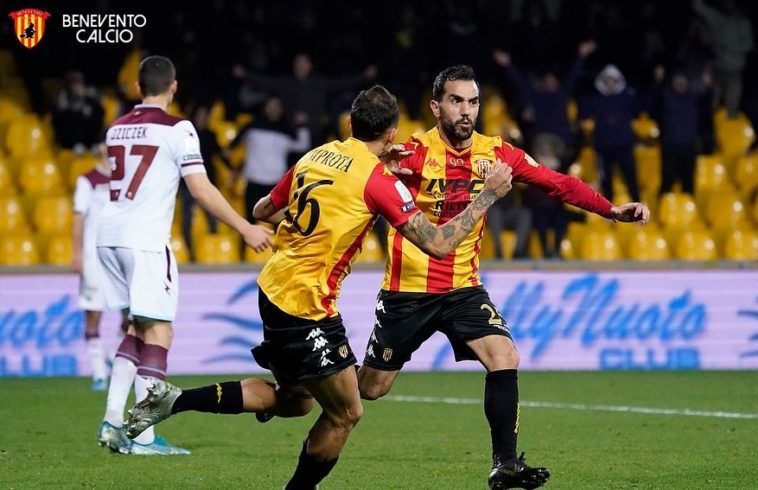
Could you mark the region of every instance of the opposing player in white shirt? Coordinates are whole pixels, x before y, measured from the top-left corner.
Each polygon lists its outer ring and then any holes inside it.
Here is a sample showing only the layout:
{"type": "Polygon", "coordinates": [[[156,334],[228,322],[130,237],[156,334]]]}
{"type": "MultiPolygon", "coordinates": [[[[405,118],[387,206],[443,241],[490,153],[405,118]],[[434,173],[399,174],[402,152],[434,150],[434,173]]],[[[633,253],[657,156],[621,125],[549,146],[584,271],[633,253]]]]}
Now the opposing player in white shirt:
{"type": "MultiPolygon", "coordinates": [[[[107,387],[107,367],[106,356],[100,338],[99,326],[103,311],[108,309],[103,292],[99,269],[96,247],[96,233],[100,212],[109,198],[110,169],[106,157],[106,151],[104,143],[101,147],[101,159],[95,168],[77,178],[74,199],[74,210],[72,239],[73,249],[73,270],[80,274],[79,305],[85,313],[85,341],[93,373],[93,379],[91,387],[92,391],[105,391],[107,387]]],[[[126,327],[127,317],[124,313],[122,328],[126,327]]]]}
{"type": "Polygon", "coordinates": [[[260,252],[272,245],[271,231],[251,224],[238,215],[207,178],[195,129],[191,122],[165,113],[176,91],[175,69],[169,58],[151,55],[140,63],[138,86],[144,102],[117,120],[108,129],[106,140],[111,167],[110,198],[103,209],[97,233],[97,249],[107,303],[110,308],[129,308],[134,323],[119,347],[114,362],[105,416],[97,440],[114,451],[129,454],[188,454],[186,450],[172,446],[151,431],[147,431],[131,442],[123,430],[123,409],[133,380],[137,401],[144,398],[150,385],[165,378],[168,352],[173,335],[172,324],[177,310],[178,288],[177,267],[169,243],[171,225],[180,176],[184,179],[191,194],[202,207],[240,233],[248,246],[260,252]]]}

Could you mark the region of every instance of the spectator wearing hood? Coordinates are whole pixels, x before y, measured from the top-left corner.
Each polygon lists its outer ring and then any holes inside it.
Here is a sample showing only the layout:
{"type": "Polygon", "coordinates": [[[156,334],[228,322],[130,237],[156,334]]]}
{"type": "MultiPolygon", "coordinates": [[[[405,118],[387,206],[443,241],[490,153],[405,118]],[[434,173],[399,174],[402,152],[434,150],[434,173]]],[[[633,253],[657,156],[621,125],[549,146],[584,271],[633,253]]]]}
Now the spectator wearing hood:
{"type": "Polygon", "coordinates": [[[635,138],[632,128],[632,121],[641,113],[641,103],[634,89],[628,87],[624,76],[615,65],[609,64],[596,76],[594,84],[597,92],[583,99],[580,103],[580,118],[594,120],[594,147],[598,156],[602,192],[605,197],[612,201],[612,172],[614,165],[617,165],[623,177],[632,201],[639,201],[640,197],[636,174],[636,167],[632,152],[635,138]]]}

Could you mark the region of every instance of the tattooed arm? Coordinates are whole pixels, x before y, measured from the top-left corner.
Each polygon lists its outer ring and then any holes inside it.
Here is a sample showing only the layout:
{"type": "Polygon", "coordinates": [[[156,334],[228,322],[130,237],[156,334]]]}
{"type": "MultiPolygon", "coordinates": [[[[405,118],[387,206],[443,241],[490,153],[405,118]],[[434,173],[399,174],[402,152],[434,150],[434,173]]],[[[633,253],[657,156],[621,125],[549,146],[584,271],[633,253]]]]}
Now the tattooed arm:
{"type": "Polygon", "coordinates": [[[397,229],[403,236],[425,252],[440,260],[452,252],[463,239],[471,233],[477,223],[485,214],[491,205],[510,191],[511,187],[511,168],[498,162],[486,178],[483,191],[467,207],[464,211],[448,222],[439,226],[432,224],[424,214],[420,211],[415,214],[402,226],[397,229]]]}

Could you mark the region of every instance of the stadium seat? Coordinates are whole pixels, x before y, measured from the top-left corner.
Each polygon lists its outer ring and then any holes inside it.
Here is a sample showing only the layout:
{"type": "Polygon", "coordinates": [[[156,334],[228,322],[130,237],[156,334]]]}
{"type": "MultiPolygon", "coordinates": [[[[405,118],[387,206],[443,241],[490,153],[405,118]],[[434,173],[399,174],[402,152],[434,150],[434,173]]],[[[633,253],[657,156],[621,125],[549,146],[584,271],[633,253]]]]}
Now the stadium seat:
{"type": "Polygon", "coordinates": [[[604,230],[597,228],[592,228],[586,234],[583,239],[580,249],[580,258],[585,260],[600,261],[617,260],[622,258],[621,248],[617,239],[612,230],[608,229],[604,230]]]}
{"type": "Polygon", "coordinates": [[[57,196],[64,194],[64,187],[62,178],[56,165],[50,158],[34,158],[24,161],[19,171],[19,184],[25,194],[29,196],[57,196]]]}
{"type": "Polygon", "coordinates": [[[633,150],[635,159],[638,181],[640,188],[643,193],[657,194],[661,184],[661,172],[662,164],[661,151],[659,146],[640,145],[636,145],[633,150]]]}
{"type": "Polygon", "coordinates": [[[406,112],[401,112],[399,116],[395,141],[402,142],[409,140],[412,135],[416,133],[423,132],[426,130],[422,122],[420,121],[411,119],[406,112]]]}
{"type": "Polygon", "coordinates": [[[650,117],[648,113],[644,112],[632,121],[632,129],[639,140],[649,142],[655,140],[659,137],[660,133],[657,123],[650,117]]]}
{"type": "Polygon", "coordinates": [[[758,224],[758,199],[754,199],[756,200],[753,202],[752,211],[752,218],[754,223],[758,224]]]}
{"type": "Polygon", "coordinates": [[[73,255],[73,251],[71,235],[67,233],[55,235],[50,238],[47,244],[45,256],[45,261],[47,264],[61,266],[67,266],[71,264],[73,255]]]}
{"type": "Polygon", "coordinates": [[[513,259],[513,254],[516,243],[516,233],[513,231],[507,230],[501,232],[500,241],[503,253],[504,259],[509,260],[513,259]]]}
{"type": "Polygon", "coordinates": [[[658,217],[660,222],[664,227],[680,229],[688,226],[695,222],[700,221],[696,204],[694,199],[689,194],[681,193],[667,193],[661,196],[660,202],[658,208],[658,217]]]}
{"type": "Polygon", "coordinates": [[[0,198],[5,197],[12,197],[16,195],[17,191],[15,185],[13,181],[13,176],[8,166],[4,161],[5,160],[0,159],[0,198]]]}
{"type": "Polygon", "coordinates": [[[737,162],[735,172],[735,182],[743,197],[744,198],[749,198],[754,190],[758,188],[758,153],[753,153],[753,154],[740,158],[737,162]]]}
{"type": "Polygon", "coordinates": [[[491,260],[495,259],[495,247],[492,235],[489,229],[485,228],[480,245],[479,259],[484,260],[491,260]]]}
{"type": "Polygon", "coordinates": [[[577,156],[576,161],[569,169],[569,175],[576,177],[587,183],[595,183],[599,181],[599,178],[597,168],[597,154],[591,147],[585,146],[579,152],[577,156]]]}
{"type": "Polygon", "coordinates": [[[70,198],[65,195],[60,197],[44,197],[39,199],[36,203],[33,214],[33,222],[36,232],[50,234],[69,232],[72,224],[72,203],[70,198]]]}
{"type": "Polygon", "coordinates": [[[183,238],[180,234],[174,234],[172,231],[171,241],[171,245],[177,264],[185,264],[190,262],[190,256],[188,248],[183,238]]]}
{"type": "Polygon", "coordinates": [[[21,201],[18,197],[10,197],[8,198],[0,198],[0,235],[3,235],[27,231],[28,229],[26,218],[21,201]]]}
{"type": "Polygon", "coordinates": [[[635,227],[633,233],[630,237],[628,245],[628,259],[644,261],[657,260],[666,260],[670,258],[670,251],[666,240],[662,232],[654,226],[646,226],[644,227],[635,227]]]}
{"type": "Polygon", "coordinates": [[[75,189],[76,181],[78,177],[92,170],[97,164],[99,158],[96,154],[89,153],[75,156],[70,163],[69,167],[67,183],[70,189],[75,189]]]}
{"type": "Polygon", "coordinates": [[[121,113],[121,102],[116,94],[103,94],[100,100],[104,112],[103,117],[103,125],[106,127],[110,125],[121,113]]]}
{"type": "MultiPolygon", "coordinates": [[[[350,118],[350,111],[345,111],[338,116],[338,125],[339,139],[343,140],[347,139],[350,135],[350,124],[349,126],[350,118]]],[[[395,141],[400,143],[400,140],[396,138],[395,141]]]]}
{"type": "Polygon", "coordinates": [[[37,247],[34,240],[30,235],[22,234],[12,234],[0,237],[0,264],[11,266],[22,266],[35,265],[39,263],[39,255],[37,247]]]}
{"type": "Polygon", "coordinates": [[[493,135],[500,134],[501,128],[509,117],[506,103],[503,97],[498,93],[492,90],[484,101],[482,115],[482,127],[485,134],[493,135]]]}
{"type": "Polygon", "coordinates": [[[678,241],[676,248],[676,258],[688,261],[702,261],[715,260],[717,257],[717,252],[715,242],[710,233],[706,230],[687,230],[682,233],[678,241]]]}
{"type": "Polygon", "coordinates": [[[724,258],[731,260],[758,260],[758,233],[753,230],[745,229],[747,230],[734,230],[728,233],[725,239],[724,248],[724,258]]]}
{"type": "Polygon", "coordinates": [[[740,114],[735,118],[729,119],[723,111],[718,111],[714,119],[715,125],[716,138],[720,151],[729,167],[740,157],[744,156],[748,149],[755,140],[755,133],[748,119],[744,114],[740,114]]]}
{"type": "Polygon", "coordinates": [[[239,263],[240,259],[240,253],[239,246],[236,240],[229,236],[217,234],[206,234],[198,237],[195,241],[195,257],[197,263],[210,265],[231,264],[239,263]]]}
{"type": "Polygon", "coordinates": [[[26,158],[35,156],[51,154],[51,149],[47,134],[47,130],[42,123],[36,116],[30,115],[23,115],[11,121],[8,126],[5,137],[5,146],[12,157],[26,158]]]}
{"type": "Polygon", "coordinates": [[[384,256],[381,244],[375,233],[369,232],[363,243],[362,248],[356,259],[357,262],[380,262],[384,260],[384,256]]]}
{"type": "Polygon", "coordinates": [[[568,239],[564,237],[561,242],[560,247],[560,254],[563,259],[569,260],[573,260],[577,258],[577,253],[572,243],[568,239]]]}
{"type": "Polygon", "coordinates": [[[720,189],[733,187],[729,178],[728,171],[723,159],[717,155],[702,155],[697,158],[695,172],[695,195],[699,205],[704,205],[701,201],[700,197],[712,191],[720,189]]]}
{"type": "Polygon", "coordinates": [[[715,192],[708,201],[708,206],[706,210],[706,219],[713,229],[718,229],[733,228],[747,222],[747,211],[744,205],[736,194],[731,192],[715,192]]]}
{"type": "Polygon", "coordinates": [[[214,133],[221,148],[227,148],[232,141],[237,136],[238,128],[234,123],[227,121],[218,121],[210,128],[214,133]]]}

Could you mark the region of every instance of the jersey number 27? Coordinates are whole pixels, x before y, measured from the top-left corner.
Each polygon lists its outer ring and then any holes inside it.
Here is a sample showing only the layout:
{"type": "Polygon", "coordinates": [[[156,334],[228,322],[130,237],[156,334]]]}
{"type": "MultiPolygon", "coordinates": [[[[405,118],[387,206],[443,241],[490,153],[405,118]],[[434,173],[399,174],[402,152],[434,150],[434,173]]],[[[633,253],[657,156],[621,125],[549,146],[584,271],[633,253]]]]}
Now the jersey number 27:
{"type": "MultiPolygon", "coordinates": [[[[125,198],[133,200],[139,188],[146,173],[154,159],[159,147],[148,145],[132,145],[129,154],[132,156],[141,156],[141,159],[126,190],[125,198]]],[[[126,149],[123,145],[108,146],[108,157],[114,159],[115,165],[112,169],[111,178],[111,186],[110,201],[117,201],[121,194],[121,189],[113,189],[113,183],[124,180],[125,176],[126,158],[126,149]]]]}

